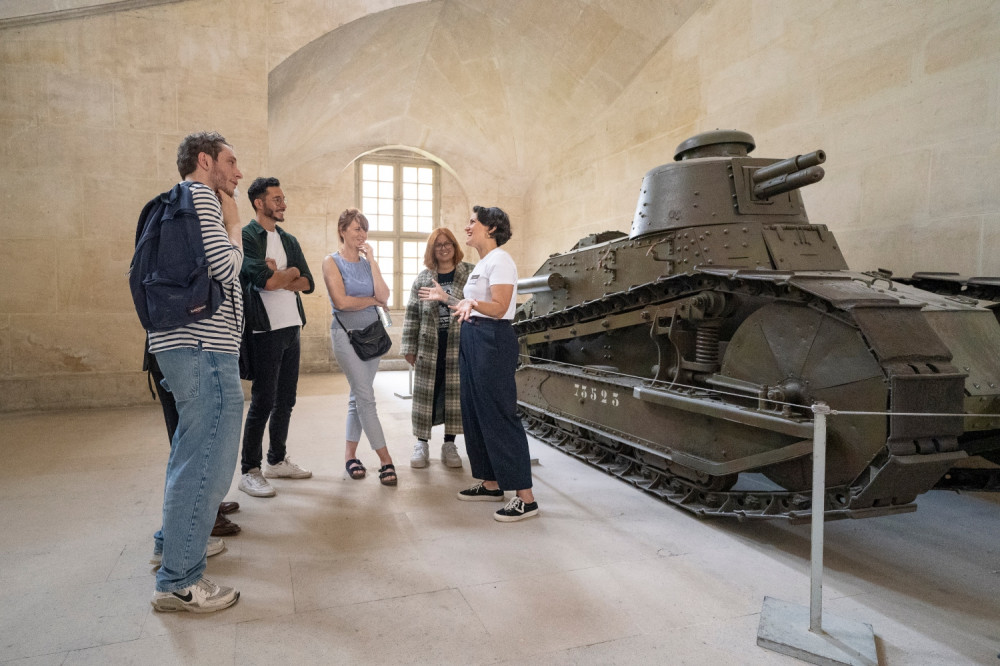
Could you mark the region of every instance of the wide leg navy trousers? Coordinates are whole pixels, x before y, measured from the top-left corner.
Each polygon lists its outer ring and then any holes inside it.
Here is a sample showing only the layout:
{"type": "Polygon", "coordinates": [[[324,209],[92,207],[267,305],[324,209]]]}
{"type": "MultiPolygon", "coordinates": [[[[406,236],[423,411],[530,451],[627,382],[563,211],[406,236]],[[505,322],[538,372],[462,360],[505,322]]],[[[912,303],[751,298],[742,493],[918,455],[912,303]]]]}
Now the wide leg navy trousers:
{"type": "Polygon", "coordinates": [[[526,436],[520,419],[517,415],[515,373],[518,351],[518,343],[510,321],[477,317],[462,324],[459,355],[462,417],[465,441],[473,478],[487,481],[496,481],[502,490],[522,490],[532,488],[529,450],[526,436]]]}

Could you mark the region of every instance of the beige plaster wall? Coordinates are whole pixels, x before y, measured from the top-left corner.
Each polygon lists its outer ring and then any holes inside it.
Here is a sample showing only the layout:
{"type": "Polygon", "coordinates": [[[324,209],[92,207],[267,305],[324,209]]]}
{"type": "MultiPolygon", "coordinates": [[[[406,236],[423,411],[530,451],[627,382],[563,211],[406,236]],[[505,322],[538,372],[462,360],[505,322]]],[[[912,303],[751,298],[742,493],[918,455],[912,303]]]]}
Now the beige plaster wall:
{"type": "MultiPolygon", "coordinates": [[[[321,257],[336,248],[335,217],[354,200],[352,161],[363,149],[327,158],[335,177],[295,177],[311,171],[308,166],[269,165],[268,72],[289,54],[339,26],[412,0],[360,0],[352,2],[309,0],[192,0],[0,30],[0,199],[9,213],[0,224],[0,281],[8,287],[0,293],[0,410],[132,404],[149,399],[145,375],[140,370],[143,333],[134,315],[125,277],[130,258],[136,216],[146,200],[176,182],[175,151],[180,139],[191,130],[218,129],[232,142],[247,180],[263,174],[280,176],[292,198],[287,227],[301,239],[318,283],[316,293],[304,299],[309,323],[304,332],[303,371],[335,369],[328,342],[329,307],[321,276],[321,257]]],[[[445,171],[443,187],[445,219],[463,220],[469,205],[454,176],[445,171]]],[[[245,198],[239,202],[244,220],[253,217],[245,198]]],[[[400,334],[402,315],[396,312],[395,338],[400,334]]],[[[384,147],[386,140],[365,148],[384,147]]]]}
{"type": "Polygon", "coordinates": [[[1000,3],[981,0],[894,2],[731,2],[720,0],[706,3],[648,63],[612,105],[563,145],[550,151],[549,160],[527,193],[527,214],[534,223],[524,261],[537,266],[551,252],[567,249],[579,237],[609,228],[628,232],[644,172],[672,160],[675,147],[694,133],[717,128],[737,128],[751,133],[757,140],[756,156],[787,157],[823,147],[828,155],[825,180],[802,191],[812,222],[827,224],[834,231],[853,269],[866,270],[882,267],[907,276],[917,270],[947,270],[976,275],[1000,275],[1000,171],[996,168],[1000,155],[1000,3]]]}
{"type": "MultiPolygon", "coordinates": [[[[428,0],[189,0],[155,7],[0,30],[0,197],[5,213],[0,229],[0,409],[129,404],[149,399],[139,364],[143,340],[125,285],[136,215],[146,199],[175,182],[174,152],[181,137],[197,129],[218,129],[234,143],[245,176],[277,175],[290,199],[287,228],[300,239],[317,277],[325,254],[336,248],[336,215],[354,202],[353,161],[366,152],[393,145],[419,151],[442,164],[443,220],[460,231],[473,203],[502,205],[512,215],[516,233],[509,247],[524,275],[586,233],[612,228],[627,230],[643,173],[671,159],[676,144],[700,130],[734,126],[756,136],[759,155],[782,157],[824,147],[829,156],[825,181],[803,192],[813,220],[833,228],[854,267],[998,274],[1000,180],[995,166],[1000,148],[1000,4],[983,0],[891,2],[705,0],[428,0]]],[[[332,368],[326,335],[330,314],[324,287],[306,299],[303,370],[332,368]]]]}
{"type": "MultiPolygon", "coordinates": [[[[266,59],[258,45],[266,43],[267,5],[224,0],[210,5],[231,19],[225,31],[206,17],[205,2],[187,2],[0,31],[0,200],[6,213],[0,223],[0,380],[0,410],[127,404],[149,399],[145,377],[140,371],[144,335],[133,310],[125,276],[132,253],[136,218],[144,202],[179,179],[175,164],[177,144],[186,133],[203,129],[218,129],[235,147],[240,166],[247,175],[260,173],[267,151],[266,59]]],[[[241,212],[249,219],[249,204],[241,201],[241,212]]]]}

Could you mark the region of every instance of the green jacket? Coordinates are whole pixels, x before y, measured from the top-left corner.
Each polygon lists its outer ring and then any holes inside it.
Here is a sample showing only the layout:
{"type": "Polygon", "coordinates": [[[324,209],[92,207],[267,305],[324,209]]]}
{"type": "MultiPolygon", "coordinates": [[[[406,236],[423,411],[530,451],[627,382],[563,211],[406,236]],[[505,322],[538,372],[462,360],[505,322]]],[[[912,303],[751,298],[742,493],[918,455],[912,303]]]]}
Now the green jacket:
{"type": "MultiPolygon", "coordinates": [[[[240,275],[244,296],[244,304],[246,321],[245,330],[269,331],[271,326],[259,292],[264,289],[267,282],[274,273],[265,263],[267,240],[267,231],[254,219],[242,229],[244,257],[240,275]]],[[[297,267],[302,275],[309,280],[309,288],[303,293],[312,293],[316,286],[298,242],[293,236],[277,226],[277,231],[287,258],[287,267],[297,267]]],[[[299,293],[295,292],[297,307],[304,326],[306,321],[303,307],[299,293]]]]}

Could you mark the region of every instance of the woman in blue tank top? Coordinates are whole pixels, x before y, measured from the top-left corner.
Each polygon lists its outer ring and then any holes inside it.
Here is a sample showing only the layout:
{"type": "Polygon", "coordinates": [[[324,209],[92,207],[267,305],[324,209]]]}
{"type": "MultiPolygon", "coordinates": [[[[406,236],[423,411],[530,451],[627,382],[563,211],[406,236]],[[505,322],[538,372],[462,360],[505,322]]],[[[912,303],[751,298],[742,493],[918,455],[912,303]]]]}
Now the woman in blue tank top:
{"type": "Polygon", "coordinates": [[[374,253],[367,241],[368,220],[360,211],[352,208],[344,211],[339,218],[338,231],[341,245],[339,251],[326,257],[323,262],[323,276],[330,296],[334,319],[331,326],[331,339],[335,358],[348,380],[351,390],[347,409],[345,467],[351,478],[358,480],[365,478],[366,469],[356,455],[362,431],[367,437],[370,445],[380,459],[379,479],[383,485],[396,486],[397,477],[377,413],[373,384],[380,358],[361,360],[354,350],[345,330],[363,329],[378,319],[377,306],[385,307],[389,296],[389,289],[374,258],[374,253]]]}

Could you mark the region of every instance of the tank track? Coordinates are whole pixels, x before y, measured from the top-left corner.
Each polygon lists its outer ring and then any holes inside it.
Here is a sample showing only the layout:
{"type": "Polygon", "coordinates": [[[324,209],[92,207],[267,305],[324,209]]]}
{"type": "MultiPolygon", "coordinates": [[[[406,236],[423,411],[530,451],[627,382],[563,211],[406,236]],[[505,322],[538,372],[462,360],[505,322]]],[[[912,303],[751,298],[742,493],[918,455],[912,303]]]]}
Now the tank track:
{"type": "MultiPolygon", "coordinates": [[[[522,405],[521,412],[526,431],[533,437],[646,492],[650,495],[703,517],[730,517],[741,520],[786,518],[792,524],[808,522],[812,514],[812,492],[737,491],[713,491],[644,462],[633,447],[617,442],[601,442],[590,432],[573,424],[522,405]]],[[[850,488],[827,488],[825,496],[825,520],[864,517],[860,512],[845,507],[852,492],[850,488]]],[[[891,513],[915,512],[916,505],[911,503],[892,507],[891,513]]],[[[876,514],[884,515],[887,510],[879,509],[876,514]]]]}
{"type": "MultiPolygon", "coordinates": [[[[663,500],[701,516],[729,516],[740,520],[786,518],[793,524],[808,521],[812,511],[811,492],[711,490],[643,461],[636,449],[621,441],[600,441],[592,430],[526,403],[519,402],[523,422],[532,436],[663,500]]],[[[805,305],[854,325],[849,313],[823,298],[806,292],[790,282],[808,275],[802,272],[756,271],[716,268],[691,273],[669,276],[543,315],[515,320],[514,327],[518,337],[574,325],[616,314],[666,303],[713,290],[805,305]]],[[[849,507],[851,499],[861,494],[868,482],[877,472],[875,465],[883,464],[896,453],[905,454],[910,451],[891,451],[888,447],[857,481],[858,487],[836,487],[827,489],[824,511],[826,519],[858,518],[916,511],[916,504],[911,501],[873,507],[849,507]]],[[[852,279],[872,284],[885,277],[878,275],[853,274],[852,279]]]]}

